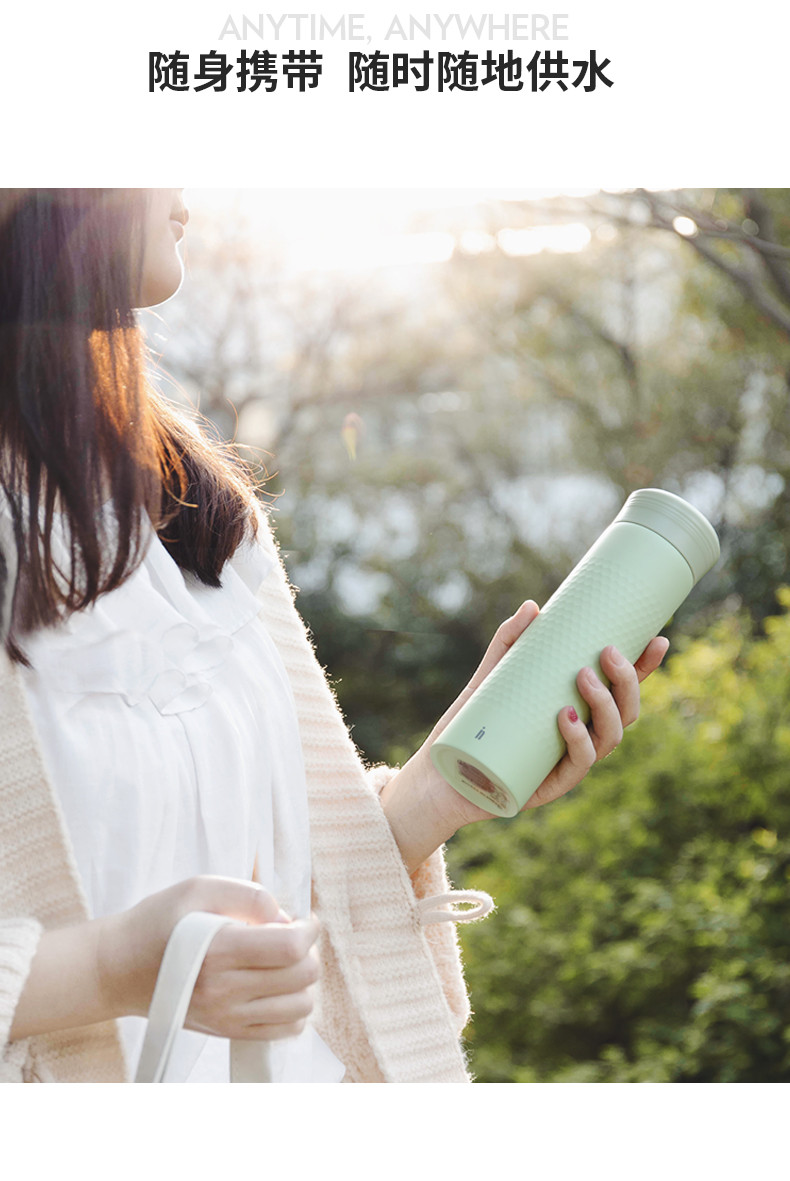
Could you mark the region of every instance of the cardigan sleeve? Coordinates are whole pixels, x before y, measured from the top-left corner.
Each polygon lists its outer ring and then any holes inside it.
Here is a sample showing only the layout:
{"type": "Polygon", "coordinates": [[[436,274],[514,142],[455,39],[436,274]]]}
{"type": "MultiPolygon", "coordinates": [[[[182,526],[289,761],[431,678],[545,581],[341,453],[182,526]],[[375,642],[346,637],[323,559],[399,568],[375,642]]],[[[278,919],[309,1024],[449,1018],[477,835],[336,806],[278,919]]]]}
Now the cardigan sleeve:
{"type": "Polygon", "coordinates": [[[42,925],[34,918],[0,919],[0,1081],[22,1081],[21,1076],[17,1079],[22,1063],[17,1061],[20,1047],[8,1040],[16,1006],[28,977],[42,931],[42,925]]]}
{"type": "MultiPolygon", "coordinates": [[[[453,922],[425,923],[425,934],[442,984],[442,988],[459,1034],[467,1024],[471,1015],[471,1011],[462,963],[456,928],[453,922]]],[[[452,890],[447,875],[443,847],[433,853],[411,876],[411,882],[417,904],[445,896],[452,890]]],[[[367,770],[368,783],[378,796],[397,769],[380,765],[367,770]]]]}

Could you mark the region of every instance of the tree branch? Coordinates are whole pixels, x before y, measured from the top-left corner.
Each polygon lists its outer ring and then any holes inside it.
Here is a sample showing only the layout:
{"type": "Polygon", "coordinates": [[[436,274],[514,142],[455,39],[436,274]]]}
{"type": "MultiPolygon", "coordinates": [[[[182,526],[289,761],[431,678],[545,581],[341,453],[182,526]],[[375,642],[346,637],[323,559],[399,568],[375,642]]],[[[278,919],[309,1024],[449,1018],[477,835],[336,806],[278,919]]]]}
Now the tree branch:
{"type": "Polygon", "coordinates": [[[755,277],[743,268],[727,261],[715,250],[708,245],[701,233],[690,237],[679,233],[658,207],[658,203],[651,194],[645,191],[640,191],[640,195],[648,206],[656,226],[670,231],[688,243],[698,254],[728,277],[733,284],[768,318],[790,339],[790,314],[760,289],[755,277]]]}

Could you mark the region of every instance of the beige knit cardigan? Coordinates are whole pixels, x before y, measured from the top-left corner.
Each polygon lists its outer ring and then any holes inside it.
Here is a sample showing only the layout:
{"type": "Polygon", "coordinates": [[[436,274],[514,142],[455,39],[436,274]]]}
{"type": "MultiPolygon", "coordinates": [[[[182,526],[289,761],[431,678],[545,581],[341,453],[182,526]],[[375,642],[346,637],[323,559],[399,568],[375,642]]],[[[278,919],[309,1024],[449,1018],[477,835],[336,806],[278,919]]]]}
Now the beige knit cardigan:
{"type": "MultiPolygon", "coordinates": [[[[322,966],[315,1015],[315,1026],[346,1066],[347,1082],[470,1082],[459,1038],[469,1012],[453,922],[424,925],[427,900],[448,890],[441,849],[410,879],[376,794],[391,773],[384,768],[365,771],[298,613],[267,522],[261,518],[258,538],[275,560],[259,592],[261,616],[285,664],[294,692],[304,751],[310,813],[315,909],[322,925],[320,947],[322,966]]],[[[0,1081],[128,1082],[117,1023],[103,1023],[12,1043],[7,1042],[15,1006],[26,979],[42,930],[81,922],[90,917],[60,809],[45,769],[17,667],[3,654],[0,658],[0,1081]]]]}

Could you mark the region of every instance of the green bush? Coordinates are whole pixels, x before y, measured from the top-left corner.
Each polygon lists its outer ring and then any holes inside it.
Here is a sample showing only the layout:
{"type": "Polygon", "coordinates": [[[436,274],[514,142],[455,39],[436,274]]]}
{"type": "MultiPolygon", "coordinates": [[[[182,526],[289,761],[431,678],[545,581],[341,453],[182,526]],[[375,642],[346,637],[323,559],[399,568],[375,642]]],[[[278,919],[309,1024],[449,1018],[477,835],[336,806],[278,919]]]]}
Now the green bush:
{"type": "Polygon", "coordinates": [[[492,821],[463,830],[450,844],[450,865],[457,883],[489,890],[499,908],[485,923],[460,929],[475,1013],[467,1044],[478,1081],[731,1082],[790,1082],[790,782],[790,589],[778,593],[784,613],[764,621],[764,635],[754,636],[745,620],[731,616],[680,649],[643,687],[643,714],[620,748],[564,800],[509,821],[492,821]]]}

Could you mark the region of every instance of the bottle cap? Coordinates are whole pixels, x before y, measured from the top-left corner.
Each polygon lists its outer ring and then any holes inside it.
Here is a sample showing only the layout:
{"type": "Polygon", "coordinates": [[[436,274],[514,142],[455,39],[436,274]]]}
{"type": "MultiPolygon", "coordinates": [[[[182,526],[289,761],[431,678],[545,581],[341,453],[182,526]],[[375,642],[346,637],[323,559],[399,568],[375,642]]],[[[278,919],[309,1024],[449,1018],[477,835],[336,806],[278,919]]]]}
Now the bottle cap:
{"type": "Polygon", "coordinates": [[[713,567],[720,555],[719,541],[713,528],[701,512],[677,495],[658,489],[640,489],[631,494],[615,520],[635,523],[651,529],[673,545],[686,560],[692,572],[695,584],[713,567]]]}

